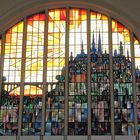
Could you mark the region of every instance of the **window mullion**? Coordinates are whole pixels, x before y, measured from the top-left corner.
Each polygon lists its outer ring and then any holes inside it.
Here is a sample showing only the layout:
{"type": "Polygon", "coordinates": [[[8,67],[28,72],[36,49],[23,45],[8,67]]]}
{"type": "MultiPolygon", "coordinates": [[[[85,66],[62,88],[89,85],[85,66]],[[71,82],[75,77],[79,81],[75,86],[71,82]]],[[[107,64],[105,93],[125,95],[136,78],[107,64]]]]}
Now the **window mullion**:
{"type": "Polygon", "coordinates": [[[24,89],[25,75],[25,69],[26,55],[26,46],[27,32],[27,19],[25,16],[24,21],[24,23],[23,32],[24,30],[23,35],[23,39],[22,50],[22,54],[21,69],[21,76],[20,91],[20,97],[19,112],[18,127],[18,136],[22,135],[21,134],[22,124],[22,119],[23,107],[23,103],[24,89]]]}
{"type": "Polygon", "coordinates": [[[67,136],[68,134],[68,90],[69,92],[68,83],[68,73],[69,69],[68,71],[69,66],[68,68],[69,62],[69,7],[66,7],[66,26],[65,30],[66,34],[65,41],[65,74],[66,72],[65,76],[66,74],[65,79],[65,92],[64,99],[65,97],[65,101],[64,105],[65,103],[64,114],[64,136],[65,134],[64,139],[67,139],[66,135],[67,136]]]}
{"type": "Polygon", "coordinates": [[[88,139],[90,139],[91,135],[91,78],[90,63],[91,65],[90,60],[90,44],[91,40],[90,33],[90,9],[88,9],[87,14],[87,86],[88,100],[88,139]]]}
{"type": "Polygon", "coordinates": [[[112,51],[113,53],[112,49],[113,51],[112,46],[112,21],[111,17],[108,17],[108,29],[109,33],[108,31],[109,46],[109,64],[110,78],[109,76],[110,82],[110,102],[111,116],[111,130],[112,140],[116,139],[115,138],[114,123],[114,87],[113,83],[114,85],[113,80],[113,67],[112,69],[113,63],[113,58],[112,51]]]}
{"type": "Polygon", "coordinates": [[[134,36],[132,30],[130,33],[130,46],[131,54],[132,68],[132,88],[133,86],[132,90],[133,96],[132,94],[133,98],[133,102],[134,106],[133,104],[134,110],[134,115],[135,113],[134,118],[134,125],[135,125],[134,129],[134,133],[137,138],[138,138],[138,124],[137,120],[138,122],[137,117],[137,101],[136,97],[137,99],[136,92],[136,82],[135,67],[135,61],[134,46],[134,36]]]}
{"type": "Polygon", "coordinates": [[[3,80],[3,77],[2,79],[3,75],[4,61],[4,57],[5,43],[5,33],[6,32],[2,33],[1,47],[1,52],[0,65],[0,100],[1,102],[2,88],[3,84],[2,86],[3,82],[2,84],[3,80]]]}
{"type": "Polygon", "coordinates": [[[48,52],[47,54],[48,42],[48,9],[46,9],[45,12],[45,18],[44,33],[44,48],[43,59],[44,57],[43,62],[43,89],[42,94],[43,92],[42,97],[42,114],[41,129],[41,134],[43,137],[45,130],[45,122],[46,124],[45,119],[46,115],[45,117],[46,112],[45,114],[46,102],[46,93],[48,86],[47,84],[46,86],[47,76],[47,56],[48,52]]]}

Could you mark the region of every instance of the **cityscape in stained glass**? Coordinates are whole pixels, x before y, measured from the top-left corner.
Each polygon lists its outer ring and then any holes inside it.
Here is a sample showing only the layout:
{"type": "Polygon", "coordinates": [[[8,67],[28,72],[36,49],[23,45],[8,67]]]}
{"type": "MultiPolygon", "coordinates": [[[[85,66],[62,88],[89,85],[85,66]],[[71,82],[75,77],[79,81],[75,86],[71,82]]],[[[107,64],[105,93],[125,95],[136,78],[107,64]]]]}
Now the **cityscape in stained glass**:
{"type": "Polygon", "coordinates": [[[135,76],[133,76],[132,61],[134,60],[131,58],[132,50],[131,45],[133,45],[130,38],[130,30],[124,25],[113,18],[109,24],[109,17],[101,13],[86,9],[69,7],[69,8],[63,8],[51,9],[31,15],[26,17],[26,26],[24,21],[19,22],[6,31],[4,39],[0,36],[0,62],[3,66],[1,74],[2,74],[2,81],[0,99],[0,136],[9,136],[21,134],[23,136],[47,136],[81,135],[85,136],[89,135],[89,126],[91,126],[90,135],[101,135],[112,136],[112,122],[114,125],[115,135],[123,135],[134,136],[136,127],[140,133],[140,47],[140,43],[134,35],[134,44],[135,76]],[[136,125],[134,115],[135,108],[134,103],[134,88],[136,88],[137,108],[138,127],[136,125]],[[113,95],[114,106],[111,106],[111,95],[113,95]],[[133,88],[133,78],[136,79],[136,84],[133,88]],[[112,29],[111,37],[109,28],[110,24],[112,29]],[[113,107],[113,116],[111,116],[111,107],[113,107]],[[112,53],[109,54],[111,47],[112,44],[112,53]],[[113,71],[113,77],[109,76],[113,71]],[[5,51],[1,51],[2,46],[5,51]],[[112,60],[113,64],[111,67],[110,65],[112,60]],[[21,110],[21,120],[19,116],[21,110]],[[64,100],[68,101],[66,105],[64,100]],[[19,124],[22,124],[20,129],[19,124]],[[111,92],[113,87],[113,93],[111,92]],[[112,66],[112,71],[110,71],[112,66]]]}

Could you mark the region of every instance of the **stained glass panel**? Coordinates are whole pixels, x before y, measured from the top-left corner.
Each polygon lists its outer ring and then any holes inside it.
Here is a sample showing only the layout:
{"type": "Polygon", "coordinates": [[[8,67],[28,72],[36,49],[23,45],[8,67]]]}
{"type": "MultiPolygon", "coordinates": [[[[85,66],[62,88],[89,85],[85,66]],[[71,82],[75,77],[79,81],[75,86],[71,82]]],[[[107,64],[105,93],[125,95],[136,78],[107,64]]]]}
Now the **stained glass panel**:
{"type": "Polygon", "coordinates": [[[87,74],[87,34],[87,11],[82,9],[70,9],[69,14],[69,88],[68,107],[69,111],[68,118],[68,134],[71,135],[86,135],[87,133],[87,120],[88,116],[87,107],[87,85],[86,80],[87,74]]]}
{"type": "Polygon", "coordinates": [[[105,16],[101,14],[93,12],[91,12],[90,14],[91,30],[90,28],[91,36],[91,45],[90,49],[91,71],[91,115],[92,131],[92,135],[109,135],[111,132],[110,113],[110,100],[109,71],[109,56],[108,37],[108,18],[105,16]]]}
{"type": "Polygon", "coordinates": [[[115,130],[115,134],[118,135],[134,135],[134,110],[132,94],[132,73],[130,49],[130,34],[128,30],[125,26],[118,22],[114,20],[112,20],[112,27],[113,53],[113,70],[114,90],[114,116],[115,130]]]}
{"type": "MultiPolygon", "coordinates": [[[[13,135],[17,135],[18,129],[18,120],[19,104],[19,96],[17,96],[15,95],[15,91],[16,91],[20,90],[20,86],[18,89],[16,84],[10,84],[12,85],[8,84],[10,85],[3,84],[2,89],[1,99],[0,106],[1,107],[0,112],[0,133],[1,137],[3,135],[9,135],[7,136],[13,135]]],[[[4,78],[3,81],[4,83],[4,78]]]]}
{"type": "Polygon", "coordinates": [[[11,28],[6,32],[5,46],[4,59],[4,68],[3,75],[5,78],[6,79],[5,82],[20,82],[21,74],[21,67],[22,51],[23,34],[23,22],[21,21],[11,28]]]}
{"type": "MultiPolygon", "coordinates": [[[[88,129],[88,119],[91,119],[91,131],[91,135],[111,135],[111,102],[110,95],[113,94],[114,98],[114,125],[115,135],[134,135],[135,128],[134,123],[133,87],[132,86],[132,66],[130,38],[130,32],[123,24],[113,19],[112,20],[112,37],[109,41],[108,17],[105,15],[91,10],[89,15],[87,15],[89,9],[75,8],[69,8],[68,11],[69,17],[66,18],[66,8],[49,9],[47,17],[44,11],[27,17],[27,25],[24,26],[24,21],[19,22],[6,31],[4,43],[4,59],[1,64],[4,64],[2,74],[1,98],[0,107],[0,135],[17,135],[18,133],[19,109],[21,109],[20,98],[22,89],[24,90],[23,97],[23,102],[21,135],[42,135],[41,131],[42,125],[46,126],[44,134],[47,136],[56,135],[65,135],[64,121],[66,116],[64,116],[65,106],[69,107],[68,108],[68,123],[68,135],[85,135],[89,134],[88,129]],[[110,61],[109,47],[111,44],[113,49],[112,54],[113,65],[112,67],[113,73],[113,83],[110,83],[110,61]],[[91,118],[88,115],[88,94],[91,94],[91,118]],[[87,47],[90,47],[90,65],[87,64],[87,47]],[[90,83],[91,91],[88,91],[88,72],[90,68],[90,83]],[[45,106],[42,106],[42,94],[45,94],[45,106]],[[21,68],[25,68],[25,76],[24,78],[24,71],[21,78],[21,68]],[[65,105],[65,94],[68,96],[68,103],[65,105]],[[110,88],[112,85],[114,89],[114,93],[110,93],[110,88]],[[68,85],[68,93],[66,93],[65,85],[68,85]],[[69,51],[68,60],[64,57],[69,51]],[[45,123],[42,124],[42,118],[45,117],[45,123]],[[22,54],[23,47],[25,47],[25,54],[22,54]],[[23,32],[27,36],[23,40],[23,32]],[[68,81],[64,79],[67,75],[68,77],[68,81]],[[44,37],[48,41],[44,43],[44,37]],[[44,47],[46,47],[46,52],[44,52],[44,47]],[[68,69],[68,75],[66,73],[66,69],[68,69]],[[26,31],[22,28],[27,27],[26,31]],[[90,20],[90,24],[86,22],[90,20]],[[90,39],[86,38],[90,35],[90,39]],[[108,43],[112,40],[112,44],[108,43]],[[20,63],[25,61],[25,64],[20,63]],[[44,66],[44,59],[46,63],[44,66]],[[69,40],[69,42],[64,41],[69,40]]],[[[138,132],[140,132],[140,49],[140,43],[136,36],[134,39],[135,65],[136,85],[137,106],[138,132]]],[[[2,37],[0,34],[0,58],[1,60],[2,37]]]]}
{"type": "Polygon", "coordinates": [[[25,82],[42,82],[43,68],[43,59],[44,41],[44,35],[45,15],[44,13],[40,13],[32,16],[28,17],[27,22],[27,32],[26,49],[26,58],[25,75],[25,82]]]}
{"type": "Polygon", "coordinates": [[[45,128],[45,135],[64,135],[64,92],[65,72],[65,42],[66,14],[66,9],[57,9],[53,10],[49,10],[48,21],[48,38],[47,55],[46,53],[47,59],[47,81],[46,104],[46,116],[45,123],[46,121],[45,128]]]}
{"type": "Polygon", "coordinates": [[[25,85],[24,88],[24,92],[23,105],[22,122],[22,135],[41,135],[41,126],[42,110],[42,86],[40,85],[36,86],[32,85],[25,85]]]}
{"type": "Polygon", "coordinates": [[[134,39],[134,45],[135,59],[135,69],[136,83],[136,88],[137,102],[137,112],[138,126],[138,133],[140,133],[140,52],[139,54],[140,50],[140,43],[136,37],[134,39]]]}

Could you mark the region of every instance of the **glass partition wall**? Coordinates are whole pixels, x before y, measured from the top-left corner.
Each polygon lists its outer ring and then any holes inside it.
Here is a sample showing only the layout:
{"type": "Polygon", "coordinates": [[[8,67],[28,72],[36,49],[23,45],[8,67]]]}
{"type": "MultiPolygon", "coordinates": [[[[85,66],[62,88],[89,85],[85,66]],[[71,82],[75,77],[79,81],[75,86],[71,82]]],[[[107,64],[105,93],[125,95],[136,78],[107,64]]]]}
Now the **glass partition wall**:
{"type": "Polygon", "coordinates": [[[56,8],[34,14],[27,17],[6,31],[0,38],[0,60],[2,77],[1,81],[0,124],[0,135],[44,135],[48,136],[55,135],[88,135],[89,128],[91,127],[90,135],[135,135],[139,128],[139,56],[139,51],[140,43],[136,37],[132,40],[132,34],[126,26],[108,16],[90,9],[74,8],[56,8]],[[134,95],[137,95],[137,101],[134,100],[134,95]],[[68,97],[68,103],[65,102],[65,97],[68,97]],[[112,54],[109,54],[110,50],[112,45],[112,54]],[[135,68],[131,67],[135,61],[135,68]],[[112,78],[109,73],[114,73],[112,78]],[[110,106],[112,101],[115,106],[110,106]],[[133,115],[137,113],[137,119],[133,115]],[[137,108],[133,105],[137,103],[137,108]],[[116,131],[112,134],[112,129],[116,131]],[[113,93],[110,91],[113,87],[113,93]],[[137,93],[133,92],[135,88],[137,93]],[[136,74],[132,74],[134,70],[136,74]],[[64,86],[68,85],[68,89],[64,86]],[[114,123],[114,127],[110,124],[114,123]],[[23,126],[19,127],[20,123],[23,126]],[[109,82],[113,80],[113,83],[109,82]],[[90,125],[88,119],[90,119],[90,125]],[[91,98],[89,99],[89,94],[91,98]]]}

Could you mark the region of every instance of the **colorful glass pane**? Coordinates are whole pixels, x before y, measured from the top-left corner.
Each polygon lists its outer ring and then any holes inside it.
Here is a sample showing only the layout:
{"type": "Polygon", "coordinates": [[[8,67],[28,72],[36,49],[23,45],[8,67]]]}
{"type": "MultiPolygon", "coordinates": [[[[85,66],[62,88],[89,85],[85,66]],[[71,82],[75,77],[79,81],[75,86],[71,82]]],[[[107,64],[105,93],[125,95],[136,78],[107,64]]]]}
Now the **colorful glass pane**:
{"type": "Polygon", "coordinates": [[[138,127],[137,126],[138,130],[138,133],[140,133],[140,52],[139,54],[140,50],[140,43],[136,37],[134,39],[134,46],[135,60],[135,69],[136,83],[136,91],[137,105],[137,113],[138,127]]]}
{"type": "Polygon", "coordinates": [[[41,127],[42,111],[42,89],[41,85],[36,86],[30,85],[25,85],[24,88],[24,92],[23,105],[22,122],[22,135],[41,135],[41,127]]]}
{"type": "Polygon", "coordinates": [[[17,85],[15,84],[12,85],[8,84],[10,85],[5,85],[3,84],[2,88],[2,92],[0,106],[1,107],[0,110],[0,135],[9,135],[7,136],[13,135],[17,135],[18,131],[18,120],[19,104],[19,98],[20,100],[19,96],[16,95],[14,91],[18,91],[20,93],[18,90],[20,90],[20,86],[17,90],[17,85]]]}
{"type": "Polygon", "coordinates": [[[97,13],[96,13],[92,11],[90,14],[91,15],[90,20],[91,27],[90,31],[91,37],[90,52],[90,56],[91,66],[90,64],[91,72],[91,124],[92,128],[91,129],[92,135],[107,135],[111,134],[111,130],[110,113],[110,88],[109,83],[110,85],[109,74],[109,55],[108,36],[108,18],[104,15],[97,13]]]}
{"type": "Polygon", "coordinates": [[[26,58],[25,75],[25,82],[42,82],[43,68],[43,60],[44,42],[44,35],[45,15],[44,13],[40,13],[32,16],[27,19],[27,32],[26,49],[26,58]]]}
{"type": "Polygon", "coordinates": [[[86,36],[87,32],[87,11],[82,9],[70,9],[69,14],[69,87],[68,106],[69,113],[68,116],[68,134],[71,135],[87,135],[87,113],[88,115],[87,108],[87,87],[86,83],[87,71],[87,40],[86,36]]]}
{"type": "Polygon", "coordinates": [[[54,10],[49,10],[48,17],[48,38],[47,55],[46,53],[47,59],[47,82],[46,87],[47,85],[46,98],[46,106],[45,131],[45,135],[64,135],[64,91],[65,73],[65,69],[64,71],[65,63],[65,38],[66,14],[66,9],[56,9],[54,10]]]}
{"type": "Polygon", "coordinates": [[[134,112],[132,87],[132,69],[131,64],[132,64],[131,60],[130,45],[130,34],[128,30],[125,26],[118,22],[114,20],[112,20],[112,34],[113,58],[113,72],[114,96],[114,117],[115,131],[115,135],[134,135],[134,112]]]}
{"type": "Polygon", "coordinates": [[[9,82],[20,82],[21,74],[21,66],[22,54],[22,50],[23,34],[23,21],[20,22],[15,25],[10,29],[6,32],[5,46],[4,59],[4,67],[3,76],[4,76],[6,80],[4,81],[9,82]]]}

